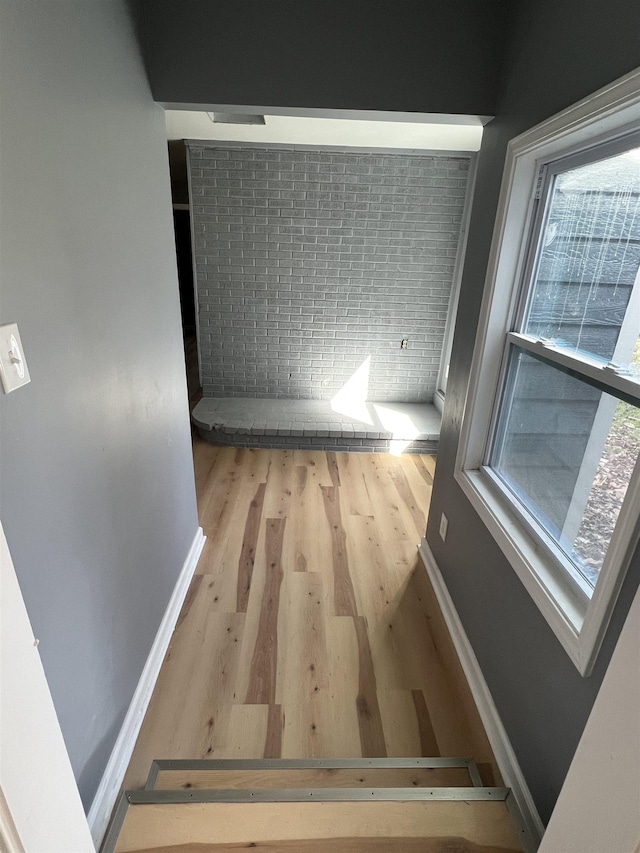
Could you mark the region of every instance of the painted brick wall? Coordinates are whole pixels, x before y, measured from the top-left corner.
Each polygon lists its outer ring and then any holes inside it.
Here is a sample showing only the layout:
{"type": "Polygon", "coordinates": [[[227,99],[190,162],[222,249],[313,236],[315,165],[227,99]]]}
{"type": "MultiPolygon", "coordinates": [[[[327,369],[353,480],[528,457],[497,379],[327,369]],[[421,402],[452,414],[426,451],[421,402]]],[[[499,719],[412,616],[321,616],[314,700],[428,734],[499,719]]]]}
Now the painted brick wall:
{"type": "Polygon", "coordinates": [[[331,399],[369,358],[368,399],[380,401],[430,401],[434,394],[471,160],[463,156],[433,156],[271,148],[197,147],[191,143],[189,156],[204,395],[331,399]],[[408,338],[408,349],[400,349],[402,338],[408,338]]]}

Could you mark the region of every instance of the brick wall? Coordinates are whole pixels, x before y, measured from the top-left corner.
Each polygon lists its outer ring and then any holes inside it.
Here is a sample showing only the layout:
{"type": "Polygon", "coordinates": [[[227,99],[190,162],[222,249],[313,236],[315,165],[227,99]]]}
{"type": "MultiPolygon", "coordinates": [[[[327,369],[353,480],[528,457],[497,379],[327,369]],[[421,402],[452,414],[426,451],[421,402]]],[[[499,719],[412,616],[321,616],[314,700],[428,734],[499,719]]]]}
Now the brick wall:
{"type": "Polygon", "coordinates": [[[369,357],[368,400],[430,401],[434,394],[469,172],[468,156],[433,156],[271,148],[197,147],[191,143],[189,153],[203,387],[205,395],[331,399],[369,357]],[[408,349],[401,349],[401,339],[408,338],[408,349]]]}

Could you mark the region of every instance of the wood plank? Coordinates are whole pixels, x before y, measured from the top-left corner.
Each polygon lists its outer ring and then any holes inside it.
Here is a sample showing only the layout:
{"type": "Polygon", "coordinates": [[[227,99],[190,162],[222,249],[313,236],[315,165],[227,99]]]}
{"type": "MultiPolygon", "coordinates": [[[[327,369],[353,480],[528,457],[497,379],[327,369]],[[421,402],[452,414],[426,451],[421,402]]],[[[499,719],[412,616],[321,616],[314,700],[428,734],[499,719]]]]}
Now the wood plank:
{"type": "Polygon", "coordinates": [[[378,526],[377,517],[363,516],[349,516],[346,521],[346,536],[347,562],[351,571],[358,613],[367,617],[370,628],[375,629],[380,622],[389,620],[391,614],[395,611],[397,598],[401,593],[406,580],[403,571],[396,568],[394,540],[383,539],[378,526]]]}
{"type": "MultiPolygon", "coordinates": [[[[370,482],[370,488],[379,490],[379,502],[386,501],[390,518],[393,522],[393,528],[396,536],[404,531],[407,539],[415,549],[423,537],[426,529],[426,524],[416,523],[415,515],[408,504],[399,493],[394,480],[394,475],[400,463],[397,457],[383,455],[384,459],[377,459],[382,454],[374,454],[370,464],[372,470],[373,478],[370,482]]],[[[418,510],[425,508],[423,514],[425,518],[429,502],[425,490],[420,489],[418,510]]]]}
{"type": "Polygon", "coordinates": [[[252,845],[292,842],[296,844],[319,839],[331,841],[333,851],[344,849],[343,840],[365,839],[370,845],[376,838],[387,844],[389,840],[428,839],[439,842],[435,850],[464,851],[463,842],[475,853],[485,848],[486,853],[513,853],[522,849],[504,802],[453,801],[437,802],[377,802],[348,803],[233,803],[129,806],[115,853],[139,853],[150,850],[165,851],[173,845],[252,845]]]}
{"type": "Polygon", "coordinates": [[[268,708],[267,728],[263,756],[266,759],[276,759],[282,757],[282,746],[283,732],[285,720],[282,705],[270,705],[268,708]]]}
{"type": "MultiPolygon", "coordinates": [[[[154,788],[158,790],[176,790],[187,788],[208,790],[215,789],[260,789],[313,788],[404,787],[471,786],[470,774],[466,768],[307,768],[303,769],[235,770],[163,770],[159,773],[154,788]]],[[[244,706],[253,709],[260,706],[244,706]]]]}
{"type": "Polygon", "coordinates": [[[228,703],[216,703],[207,722],[208,730],[199,752],[194,758],[218,758],[231,759],[252,758],[263,749],[267,729],[268,705],[239,705],[228,703]]]}
{"type": "Polygon", "coordinates": [[[229,707],[228,725],[224,727],[222,736],[213,741],[213,757],[235,759],[249,759],[262,752],[268,735],[269,717],[269,705],[242,705],[234,704],[229,707]]]}
{"type": "Polygon", "coordinates": [[[351,515],[374,516],[373,504],[367,488],[367,483],[362,466],[359,453],[344,453],[336,455],[341,484],[342,508],[345,515],[351,515]]]}
{"type": "Polygon", "coordinates": [[[220,451],[219,447],[212,445],[197,437],[193,445],[194,469],[194,473],[196,492],[196,499],[199,506],[201,505],[206,496],[206,487],[207,479],[220,451]]]}
{"type": "MultiPolygon", "coordinates": [[[[353,618],[336,616],[325,612],[326,622],[325,632],[327,645],[330,688],[334,698],[343,697],[345,710],[347,706],[355,709],[355,704],[359,689],[359,656],[357,635],[353,618]]],[[[358,730],[356,725],[356,734],[358,730]]]]}
{"type": "Polygon", "coordinates": [[[302,702],[328,687],[327,652],[324,629],[325,619],[323,604],[322,576],[316,573],[303,573],[293,572],[287,574],[282,585],[280,605],[278,615],[278,634],[287,637],[287,643],[278,645],[278,654],[276,702],[285,706],[291,703],[302,702]]]}
{"type": "Polygon", "coordinates": [[[263,451],[269,454],[271,459],[263,512],[265,518],[285,518],[289,517],[294,485],[294,474],[295,468],[293,451],[263,451]]]}
{"type": "Polygon", "coordinates": [[[203,578],[202,582],[212,591],[209,597],[209,612],[235,612],[237,600],[237,561],[231,561],[224,556],[220,557],[220,550],[214,541],[207,539],[197,569],[194,582],[199,575],[203,578]]]}
{"type": "Polygon", "coordinates": [[[203,579],[203,575],[194,575],[190,584],[174,629],[174,633],[179,629],[187,617],[194,603],[198,598],[203,579]]]}
{"type": "Polygon", "coordinates": [[[266,525],[266,565],[267,579],[263,598],[257,637],[251,664],[250,678],[245,703],[250,704],[275,704],[278,645],[277,627],[281,585],[284,575],[282,567],[282,548],[286,518],[268,518],[266,525]]]}
{"type": "Polygon", "coordinates": [[[432,458],[421,454],[406,454],[401,458],[404,460],[408,460],[409,463],[413,464],[428,487],[433,485],[433,471],[426,461],[432,458]]]}
{"type": "Polygon", "coordinates": [[[412,517],[401,501],[389,473],[390,467],[396,463],[396,458],[385,454],[353,454],[359,457],[354,464],[361,467],[373,508],[373,517],[375,517],[380,536],[386,542],[393,543],[394,552],[401,551],[401,555],[408,555],[415,552],[420,539],[417,535],[412,517]]]}
{"type": "MultiPolygon", "coordinates": [[[[326,853],[337,850],[347,853],[366,853],[378,851],[382,853],[446,853],[510,853],[506,848],[493,846],[487,847],[474,844],[458,837],[441,837],[436,839],[412,838],[391,839],[387,838],[362,838],[300,839],[281,841],[268,841],[251,843],[251,848],[276,853],[286,853],[291,850],[300,853],[326,853]]],[[[158,848],[147,848],[137,853],[205,853],[201,844],[191,844],[158,848]]],[[[215,843],[206,845],[206,852],[242,850],[247,849],[246,841],[230,844],[224,843],[220,845],[215,843]]]]}
{"type": "Polygon", "coordinates": [[[289,758],[321,758],[356,757],[360,755],[360,745],[356,728],[354,741],[354,732],[347,728],[341,730],[336,719],[336,706],[331,703],[331,693],[327,691],[309,697],[305,702],[289,703],[286,707],[286,717],[283,735],[282,756],[289,758]]]}
{"type": "Polygon", "coordinates": [[[250,505],[256,494],[255,479],[262,475],[262,465],[261,458],[256,456],[254,451],[248,451],[242,458],[241,468],[237,468],[237,457],[225,457],[227,461],[222,476],[224,490],[213,488],[213,503],[209,502],[207,511],[203,519],[208,525],[203,529],[208,538],[197,568],[197,573],[213,575],[210,581],[216,589],[217,598],[217,609],[229,612],[237,609],[232,594],[232,586],[237,580],[243,545],[243,524],[234,523],[236,519],[246,519],[250,510],[250,505]],[[207,519],[212,522],[209,526],[207,519]]]}
{"type": "Polygon", "coordinates": [[[363,617],[354,617],[358,645],[359,663],[359,687],[356,703],[360,733],[362,755],[366,757],[386,757],[387,753],[377,694],[376,677],[370,650],[366,622],[363,617]]]}
{"type": "Polygon", "coordinates": [[[427,511],[430,504],[433,487],[431,480],[431,476],[423,461],[423,457],[416,454],[422,465],[422,469],[418,468],[416,464],[411,461],[409,454],[399,458],[398,463],[404,472],[420,508],[426,507],[427,511]]]}
{"type": "Polygon", "coordinates": [[[320,573],[292,573],[286,575],[282,591],[278,629],[288,642],[279,646],[278,675],[276,699],[286,710],[285,728],[283,734],[283,755],[311,757],[327,754],[333,739],[333,726],[331,717],[329,685],[328,658],[325,633],[325,601],[320,573]]]}
{"type": "Polygon", "coordinates": [[[413,735],[417,756],[420,744],[413,703],[408,691],[421,686],[424,667],[415,622],[422,616],[407,609],[404,602],[410,571],[405,563],[397,564],[389,561],[393,556],[389,543],[380,539],[375,518],[354,518],[348,521],[350,562],[358,567],[354,574],[359,609],[366,615],[370,648],[379,691],[384,700],[381,706],[385,723],[385,737],[392,750],[389,754],[406,755],[409,743],[413,735]],[[399,696],[388,691],[406,691],[402,707],[405,715],[399,717],[399,696]],[[416,640],[411,646],[402,641],[405,627],[407,635],[416,635],[416,640]],[[396,734],[388,727],[401,729],[396,734]],[[393,699],[393,706],[387,706],[393,699]]]}
{"type": "Polygon", "coordinates": [[[247,608],[258,543],[258,538],[266,488],[266,483],[260,483],[257,487],[257,491],[250,505],[244,530],[238,569],[236,611],[241,612],[246,612],[247,608]]]}
{"type": "Polygon", "coordinates": [[[270,452],[259,449],[251,448],[247,448],[245,452],[243,467],[243,477],[248,481],[249,485],[253,484],[266,483],[268,480],[273,460],[270,452]]]}
{"type": "Polygon", "coordinates": [[[337,488],[341,486],[340,472],[338,467],[337,454],[334,452],[327,452],[326,455],[328,468],[332,483],[333,486],[337,488]]]}
{"type": "Polygon", "coordinates": [[[329,469],[325,451],[316,451],[308,449],[296,449],[294,452],[294,465],[299,466],[306,467],[309,472],[309,476],[317,485],[332,486],[333,484],[329,469]]]}
{"type": "Polygon", "coordinates": [[[415,598],[428,623],[436,655],[447,677],[457,710],[463,713],[468,735],[469,748],[478,765],[484,784],[488,786],[502,785],[503,781],[483,725],[436,597],[425,569],[420,560],[412,577],[412,582],[415,598]]]}
{"type": "Polygon", "coordinates": [[[423,692],[418,690],[412,690],[412,696],[417,718],[420,737],[420,754],[423,756],[438,756],[438,745],[434,730],[424,696],[423,692]]]}
{"type": "Polygon", "coordinates": [[[451,679],[450,674],[436,648],[430,622],[425,613],[418,595],[416,580],[425,569],[417,558],[415,568],[408,584],[397,615],[393,621],[393,637],[398,656],[402,658],[413,689],[422,691],[441,755],[471,755],[477,757],[473,735],[465,708],[451,679]],[[416,649],[420,649],[420,654],[416,656],[416,649]]]}
{"type": "MultiPolygon", "coordinates": [[[[358,757],[362,756],[357,707],[357,699],[359,687],[359,662],[358,643],[353,619],[349,617],[333,616],[326,607],[326,623],[325,634],[327,647],[329,682],[327,690],[321,698],[323,701],[324,719],[328,720],[326,727],[331,737],[325,742],[325,752],[316,757],[334,757],[339,758],[358,757]]],[[[296,758],[295,753],[287,753],[287,757],[296,758]]]]}
{"type": "Polygon", "coordinates": [[[334,611],[336,616],[356,616],[357,612],[354,591],[349,569],[346,539],[346,534],[341,513],[339,491],[338,487],[321,487],[323,497],[325,513],[330,527],[332,539],[332,552],[334,587],[334,611]]]}
{"type": "Polygon", "coordinates": [[[422,510],[417,499],[414,494],[405,471],[401,465],[397,464],[389,468],[390,477],[400,497],[410,514],[414,524],[416,533],[420,541],[426,533],[426,515],[422,510]]]}
{"type": "MultiPolygon", "coordinates": [[[[252,677],[252,662],[257,640],[267,583],[266,548],[266,539],[267,521],[263,518],[258,540],[258,547],[252,577],[252,581],[246,616],[239,662],[235,702],[244,703],[246,699],[252,677]]],[[[236,594],[236,585],[234,581],[233,586],[234,602],[236,594]]],[[[260,757],[259,753],[256,758],[260,757]]]]}
{"type": "Polygon", "coordinates": [[[218,613],[207,619],[211,589],[202,583],[183,621],[174,634],[162,667],[133,756],[123,784],[129,788],[141,787],[149,770],[151,754],[167,758],[199,758],[212,757],[216,744],[223,737],[222,732],[228,722],[228,710],[232,702],[244,619],[244,614],[218,613]],[[206,684],[206,690],[193,689],[194,684],[206,684]]]}
{"type": "Polygon", "coordinates": [[[225,447],[220,449],[215,461],[206,479],[203,489],[203,498],[198,507],[200,523],[206,535],[210,537],[216,536],[221,539],[230,521],[238,490],[242,482],[241,467],[243,456],[239,456],[235,448],[225,447]]]}
{"type": "MultiPolygon", "coordinates": [[[[245,449],[239,478],[229,495],[229,505],[224,512],[222,521],[210,537],[210,553],[214,555],[215,573],[230,578],[237,578],[242,561],[246,520],[256,514],[250,507],[256,498],[264,500],[260,486],[265,482],[264,477],[268,477],[269,463],[265,466],[265,457],[258,455],[258,451],[245,449]]],[[[250,526],[248,533],[253,536],[254,529],[250,526]]]]}
{"type": "Polygon", "coordinates": [[[321,572],[325,575],[327,582],[327,594],[333,591],[332,560],[332,544],[331,533],[324,509],[320,482],[323,478],[316,465],[295,465],[294,470],[294,507],[288,520],[284,549],[285,571],[298,571],[321,572]]]}
{"type": "MultiPolygon", "coordinates": [[[[418,722],[415,712],[412,694],[411,690],[391,689],[384,689],[378,688],[378,697],[385,739],[387,754],[394,757],[405,757],[422,756],[420,733],[418,722]]],[[[426,757],[432,757],[438,753],[431,753],[426,757]]]]}

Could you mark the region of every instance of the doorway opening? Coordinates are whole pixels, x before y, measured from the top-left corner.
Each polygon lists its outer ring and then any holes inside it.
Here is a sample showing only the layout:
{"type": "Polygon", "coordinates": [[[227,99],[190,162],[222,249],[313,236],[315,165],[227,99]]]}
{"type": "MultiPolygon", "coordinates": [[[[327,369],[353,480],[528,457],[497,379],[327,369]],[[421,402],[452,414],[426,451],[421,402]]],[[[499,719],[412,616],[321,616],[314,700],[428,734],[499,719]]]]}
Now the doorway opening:
{"type": "Polygon", "coordinates": [[[481,123],[446,122],[444,117],[421,117],[398,121],[391,114],[358,116],[266,115],[262,124],[248,123],[258,108],[224,107],[227,121],[219,122],[220,112],[167,111],[170,150],[190,394],[194,425],[210,443],[266,447],[433,452],[437,446],[459,278],[481,123]],[[367,385],[358,396],[364,418],[340,405],[367,364],[367,385]],[[372,404],[400,406],[391,429],[372,404]],[[191,253],[181,229],[188,215],[191,221],[191,253]],[[195,291],[194,315],[189,306],[191,282],[195,291]]]}

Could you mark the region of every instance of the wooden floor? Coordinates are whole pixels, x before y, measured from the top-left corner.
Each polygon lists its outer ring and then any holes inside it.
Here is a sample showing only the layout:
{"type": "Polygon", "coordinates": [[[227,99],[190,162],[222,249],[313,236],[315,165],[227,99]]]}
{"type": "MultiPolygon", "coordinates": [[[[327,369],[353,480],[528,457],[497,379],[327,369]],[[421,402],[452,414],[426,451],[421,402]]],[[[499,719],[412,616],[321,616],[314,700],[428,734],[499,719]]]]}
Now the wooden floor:
{"type": "Polygon", "coordinates": [[[115,853],[227,853],[231,851],[252,849],[274,853],[423,853],[519,853],[521,848],[517,834],[504,802],[477,802],[460,800],[453,802],[342,802],[186,804],[176,805],[157,804],[130,807],[115,853]]]}
{"type": "Polygon", "coordinates": [[[199,513],[207,541],[164,663],[125,778],[124,788],[142,787],[153,759],[194,758],[469,756],[477,759],[485,784],[500,784],[491,752],[416,549],[426,528],[435,459],[424,456],[215,448],[195,438],[194,455],[199,513]]]}

